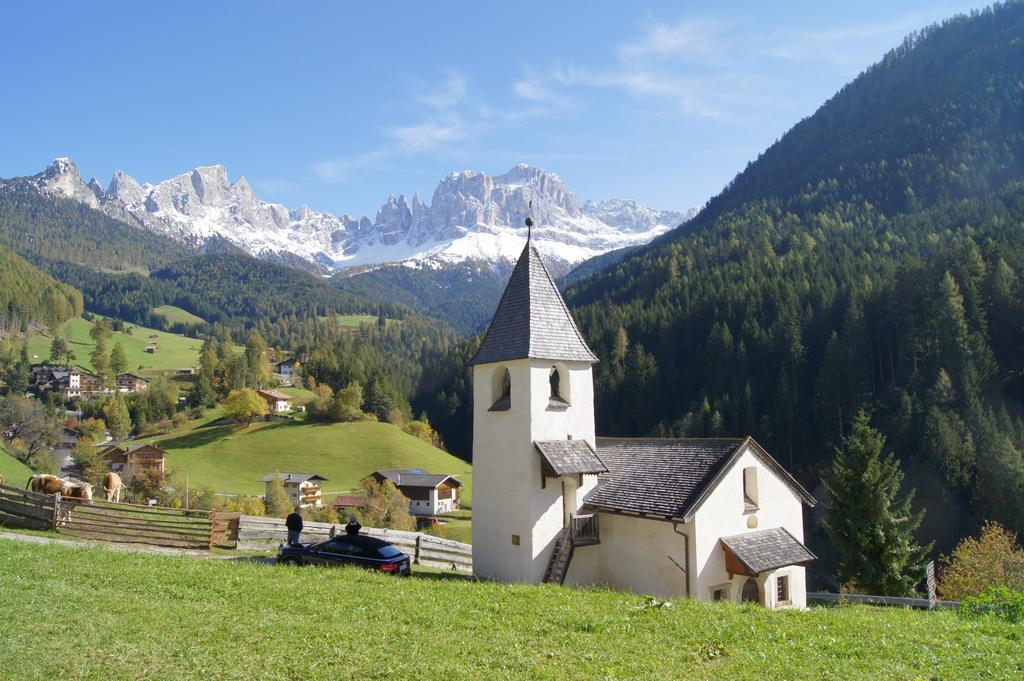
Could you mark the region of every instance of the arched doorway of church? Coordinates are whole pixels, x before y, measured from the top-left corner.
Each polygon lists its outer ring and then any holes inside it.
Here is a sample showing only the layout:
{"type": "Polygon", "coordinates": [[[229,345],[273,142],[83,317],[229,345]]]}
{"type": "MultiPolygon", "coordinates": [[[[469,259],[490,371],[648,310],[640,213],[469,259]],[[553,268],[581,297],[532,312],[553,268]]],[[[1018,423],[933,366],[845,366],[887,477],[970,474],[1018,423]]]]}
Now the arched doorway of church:
{"type": "Polygon", "coordinates": [[[747,602],[760,603],[760,594],[758,584],[754,578],[748,578],[744,584],[741,593],[741,602],[747,602]]]}

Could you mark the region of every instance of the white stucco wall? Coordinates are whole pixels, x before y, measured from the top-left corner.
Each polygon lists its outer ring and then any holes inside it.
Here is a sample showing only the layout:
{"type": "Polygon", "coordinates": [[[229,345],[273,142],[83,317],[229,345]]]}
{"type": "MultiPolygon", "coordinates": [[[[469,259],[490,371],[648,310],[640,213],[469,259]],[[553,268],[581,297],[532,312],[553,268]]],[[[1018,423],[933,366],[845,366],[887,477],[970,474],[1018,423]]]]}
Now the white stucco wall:
{"type": "MultiPolygon", "coordinates": [[[[720,538],[760,530],[783,527],[799,541],[803,542],[802,502],[800,497],[767,465],[748,448],[728,470],[719,484],[694,514],[695,540],[694,553],[696,580],[694,596],[702,600],[711,600],[713,589],[728,586],[730,600],[738,601],[745,576],[734,576],[731,580],[725,570],[725,557],[719,542],[720,538]],[[743,484],[743,469],[753,466],[757,471],[758,510],[746,511],[744,507],[743,484]],[[751,519],[757,522],[755,527],[750,527],[751,519]]],[[[801,608],[806,606],[805,572],[803,567],[791,566],[777,571],[790,576],[791,606],[801,608]]],[[[774,606],[774,575],[761,575],[760,585],[763,598],[766,578],[769,585],[766,606],[774,606]]]]}
{"type": "MultiPolygon", "coordinates": [[[[548,479],[542,488],[540,455],[533,446],[534,441],[576,439],[585,440],[595,447],[591,366],[586,363],[558,363],[540,360],[517,360],[510,362],[474,366],[474,490],[473,519],[474,571],[477,576],[503,581],[540,582],[547,567],[554,541],[563,526],[562,486],[559,479],[548,479]],[[511,382],[511,407],[508,411],[492,412],[494,374],[504,368],[509,369],[511,382]],[[562,371],[561,389],[570,404],[562,409],[549,407],[549,373],[554,364],[562,371]],[[512,544],[512,535],[519,537],[519,546],[512,544]]],[[[577,507],[584,496],[596,483],[596,476],[584,476],[584,483],[577,493],[577,507]]]]}
{"type": "Polygon", "coordinates": [[[576,548],[565,583],[577,585],[599,585],[667,598],[687,595],[687,546],[688,536],[692,555],[692,527],[660,520],[616,514],[601,513],[599,517],[601,541],[599,545],[576,548]]]}

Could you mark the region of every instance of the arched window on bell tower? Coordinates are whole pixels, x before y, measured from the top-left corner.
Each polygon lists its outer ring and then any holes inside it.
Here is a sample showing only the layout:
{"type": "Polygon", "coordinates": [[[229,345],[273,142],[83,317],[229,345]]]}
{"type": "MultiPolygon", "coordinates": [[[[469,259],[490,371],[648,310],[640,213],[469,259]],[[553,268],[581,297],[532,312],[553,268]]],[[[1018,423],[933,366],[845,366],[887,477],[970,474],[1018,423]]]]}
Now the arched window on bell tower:
{"type": "Polygon", "coordinates": [[[488,410],[493,412],[498,411],[508,411],[511,407],[511,377],[508,368],[500,365],[495,371],[492,378],[492,405],[488,410]]]}
{"type": "Polygon", "coordinates": [[[566,408],[569,404],[569,386],[564,371],[557,366],[552,366],[549,372],[549,408],[566,408]]]}

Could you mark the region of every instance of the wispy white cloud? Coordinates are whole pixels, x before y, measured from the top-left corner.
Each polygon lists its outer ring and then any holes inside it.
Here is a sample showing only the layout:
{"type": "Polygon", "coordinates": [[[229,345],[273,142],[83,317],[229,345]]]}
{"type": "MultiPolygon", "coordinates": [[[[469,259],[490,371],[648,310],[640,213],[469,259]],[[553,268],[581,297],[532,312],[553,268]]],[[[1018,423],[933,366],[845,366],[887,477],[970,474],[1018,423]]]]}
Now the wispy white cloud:
{"type": "Polygon", "coordinates": [[[522,100],[558,106],[576,103],[575,93],[582,88],[617,89],[634,98],[656,98],[670,102],[689,115],[716,118],[724,115],[723,107],[715,101],[728,95],[714,83],[721,76],[712,69],[695,76],[690,69],[678,69],[679,62],[717,63],[722,59],[718,23],[699,18],[673,23],[648,22],[639,37],[614,47],[612,63],[602,68],[583,68],[572,65],[555,65],[542,74],[528,74],[514,84],[513,91],[522,100]]]}
{"type": "Polygon", "coordinates": [[[889,45],[895,44],[904,35],[927,22],[927,15],[915,12],[892,20],[824,30],[762,32],[751,26],[728,24],[716,18],[694,17],[679,21],[646,21],[634,37],[621,42],[610,51],[610,60],[603,66],[554,65],[542,72],[528,72],[512,88],[519,99],[551,106],[578,105],[585,100],[584,89],[612,89],[639,100],[652,109],[667,106],[693,117],[739,120],[757,116],[758,106],[786,106],[784,69],[778,78],[766,77],[762,63],[766,60],[821,62],[844,73],[855,73],[869,65],[889,45]]]}
{"type": "Polygon", "coordinates": [[[716,34],[718,25],[706,19],[689,19],[675,23],[648,23],[644,33],[638,40],[618,45],[616,50],[621,62],[632,62],[652,58],[659,59],[680,58],[695,61],[708,61],[717,60],[720,56],[720,42],[716,34]]]}
{"type": "Polygon", "coordinates": [[[551,87],[550,79],[544,76],[529,75],[513,83],[513,91],[519,98],[533,103],[557,107],[566,107],[574,104],[574,99],[566,94],[551,87]]]}
{"type": "Polygon", "coordinates": [[[390,152],[384,148],[377,149],[345,158],[323,160],[311,164],[311,168],[321,180],[332,182],[345,180],[354,172],[373,166],[385,160],[390,156],[390,152]]]}
{"type": "Polygon", "coordinates": [[[381,142],[376,148],[352,156],[321,160],[311,164],[311,169],[322,181],[337,182],[349,178],[353,173],[380,166],[399,159],[425,153],[441,151],[473,134],[475,126],[465,123],[461,110],[467,107],[468,95],[467,81],[460,73],[447,72],[441,81],[432,85],[420,84],[411,89],[419,91],[412,95],[412,101],[420,106],[412,107],[418,120],[412,123],[385,127],[380,130],[381,142]]]}
{"type": "Polygon", "coordinates": [[[467,135],[467,130],[459,117],[452,117],[445,122],[433,121],[407,126],[393,128],[387,131],[388,136],[396,142],[400,151],[410,154],[414,154],[432,150],[463,138],[467,135]]]}

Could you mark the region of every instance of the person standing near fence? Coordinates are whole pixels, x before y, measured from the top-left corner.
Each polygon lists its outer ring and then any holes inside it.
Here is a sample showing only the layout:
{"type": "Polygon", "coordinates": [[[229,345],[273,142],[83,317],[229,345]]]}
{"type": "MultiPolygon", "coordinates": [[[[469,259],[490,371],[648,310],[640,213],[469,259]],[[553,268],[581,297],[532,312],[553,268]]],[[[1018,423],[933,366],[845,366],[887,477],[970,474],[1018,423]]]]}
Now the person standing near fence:
{"type": "Polygon", "coordinates": [[[300,543],[301,532],[303,528],[303,520],[300,513],[301,507],[297,505],[292,513],[288,515],[286,519],[287,537],[288,545],[296,545],[300,543]]]}

